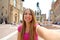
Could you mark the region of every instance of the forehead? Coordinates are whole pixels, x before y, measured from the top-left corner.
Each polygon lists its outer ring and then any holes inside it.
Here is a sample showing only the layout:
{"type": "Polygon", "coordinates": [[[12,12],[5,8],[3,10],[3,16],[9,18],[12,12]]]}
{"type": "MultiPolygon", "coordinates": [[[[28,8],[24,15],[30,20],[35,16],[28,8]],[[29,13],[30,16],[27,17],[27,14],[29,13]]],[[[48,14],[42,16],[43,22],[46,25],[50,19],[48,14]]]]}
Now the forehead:
{"type": "Polygon", "coordinates": [[[26,12],[24,13],[31,13],[29,9],[28,9],[24,11],[26,12]]]}

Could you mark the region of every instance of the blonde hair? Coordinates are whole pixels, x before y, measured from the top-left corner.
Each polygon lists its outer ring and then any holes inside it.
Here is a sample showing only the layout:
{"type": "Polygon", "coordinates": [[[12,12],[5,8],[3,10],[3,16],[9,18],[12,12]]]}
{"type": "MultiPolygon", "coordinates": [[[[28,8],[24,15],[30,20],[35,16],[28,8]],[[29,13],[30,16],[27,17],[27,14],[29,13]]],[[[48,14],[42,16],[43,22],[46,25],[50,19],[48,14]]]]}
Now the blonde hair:
{"type": "Polygon", "coordinates": [[[26,10],[30,10],[30,11],[32,15],[32,21],[30,22],[30,26],[29,35],[30,33],[29,37],[30,35],[29,40],[34,40],[35,39],[36,31],[36,27],[34,25],[36,24],[36,20],[33,10],[29,9],[25,9],[23,13],[23,17],[22,26],[21,36],[21,40],[23,40],[23,36],[25,32],[26,28],[26,22],[24,20],[24,14],[26,10]]]}

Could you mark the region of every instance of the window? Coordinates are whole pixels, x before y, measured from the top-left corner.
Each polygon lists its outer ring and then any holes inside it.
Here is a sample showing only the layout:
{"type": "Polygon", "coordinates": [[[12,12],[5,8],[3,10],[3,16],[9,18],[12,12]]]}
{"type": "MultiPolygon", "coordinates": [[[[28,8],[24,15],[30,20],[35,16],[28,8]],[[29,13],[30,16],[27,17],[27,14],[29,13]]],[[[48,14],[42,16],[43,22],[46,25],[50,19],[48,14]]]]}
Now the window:
{"type": "Polygon", "coordinates": [[[16,0],[14,0],[14,7],[16,7],[16,0]]]}
{"type": "Polygon", "coordinates": [[[3,13],[0,14],[3,16],[3,13]]]}
{"type": "Polygon", "coordinates": [[[38,15],[39,15],[38,11],[37,14],[38,15]]]}
{"type": "Polygon", "coordinates": [[[37,17],[37,21],[39,21],[39,17],[37,17]]]}
{"type": "Polygon", "coordinates": [[[38,21],[39,21],[38,17],[37,20],[38,21]]]}

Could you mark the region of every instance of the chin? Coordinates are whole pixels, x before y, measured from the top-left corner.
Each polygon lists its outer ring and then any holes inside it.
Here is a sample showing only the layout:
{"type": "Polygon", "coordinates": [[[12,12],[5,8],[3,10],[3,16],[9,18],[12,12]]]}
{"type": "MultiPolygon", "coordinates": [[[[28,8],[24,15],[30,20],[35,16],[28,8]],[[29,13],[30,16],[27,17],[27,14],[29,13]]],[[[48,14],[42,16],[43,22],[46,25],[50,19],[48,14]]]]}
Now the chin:
{"type": "Polygon", "coordinates": [[[30,22],[32,21],[25,21],[29,23],[30,22]]]}

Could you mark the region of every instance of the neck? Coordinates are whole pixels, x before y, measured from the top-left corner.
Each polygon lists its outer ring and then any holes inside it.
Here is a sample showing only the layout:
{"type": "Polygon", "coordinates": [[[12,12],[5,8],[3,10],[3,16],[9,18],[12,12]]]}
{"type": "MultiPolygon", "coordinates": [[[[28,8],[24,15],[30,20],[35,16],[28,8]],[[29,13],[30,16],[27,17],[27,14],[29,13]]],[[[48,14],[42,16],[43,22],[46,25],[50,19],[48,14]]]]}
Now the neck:
{"type": "Polygon", "coordinates": [[[30,23],[26,23],[26,32],[29,32],[30,23]]]}
{"type": "Polygon", "coordinates": [[[27,28],[30,27],[30,23],[26,23],[26,26],[27,28]]]}

